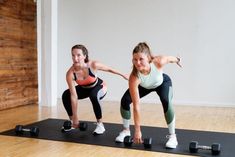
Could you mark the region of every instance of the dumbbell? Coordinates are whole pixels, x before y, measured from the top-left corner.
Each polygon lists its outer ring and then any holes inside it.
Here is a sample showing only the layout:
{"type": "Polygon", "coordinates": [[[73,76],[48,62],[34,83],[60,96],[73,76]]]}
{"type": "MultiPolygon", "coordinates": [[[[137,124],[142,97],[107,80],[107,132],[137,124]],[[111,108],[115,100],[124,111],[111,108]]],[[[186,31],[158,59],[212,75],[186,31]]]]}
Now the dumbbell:
{"type": "Polygon", "coordinates": [[[196,141],[191,141],[189,145],[189,149],[191,153],[197,153],[198,151],[198,149],[209,150],[211,150],[212,155],[216,155],[220,154],[221,148],[220,144],[218,143],[214,143],[210,146],[208,146],[198,145],[198,142],[196,141]]]}
{"type": "Polygon", "coordinates": [[[18,135],[23,133],[24,132],[30,132],[30,135],[33,136],[38,136],[39,132],[39,128],[37,127],[26,128],[22,125],[16,125],[15,129],[15,133],[18,135]]]}
{"type": "MultiPolygon", "coordinates": [[[[68,120],[64,122],[63,127],[65,129],[62,129],[62,132],[64,132],[64,130],[68,130],[71,129],[72,125],[72,122],[68,120]]],[[[83,122],[80,122],[79,125],[79,130],[82,131],[86,131],[88,127],[87,123],[83,122]]]]}
{"type": "MultiPolygon", "coordinates": [[[[152,147],[152,138],[144,138],[144,143],[143,141],[144,148],[148,149],[152,147]]],[[[133,143],[133,138],[130,136],[126,136],[124,139],[124,144],[126,147],[130,147],[133,143]]]]}

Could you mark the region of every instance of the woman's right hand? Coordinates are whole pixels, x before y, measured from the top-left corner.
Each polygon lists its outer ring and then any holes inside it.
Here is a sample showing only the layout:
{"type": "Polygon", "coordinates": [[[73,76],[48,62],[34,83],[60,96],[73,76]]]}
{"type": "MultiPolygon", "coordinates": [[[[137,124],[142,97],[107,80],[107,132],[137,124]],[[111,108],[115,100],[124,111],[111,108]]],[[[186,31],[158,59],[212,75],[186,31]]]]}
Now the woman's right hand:
{"type": "Polygon", "coordinates": [[[133,142],[139,144],[143,143],[142,136],[142,135],[141,131],[135,131],[133,142]]]}
{"type": "Polygon", "coordinates": [[[74,128],[78,128],[79,122],[78,118],[75,116],[73,116],[72,119],[72,127],[74,128]]]}

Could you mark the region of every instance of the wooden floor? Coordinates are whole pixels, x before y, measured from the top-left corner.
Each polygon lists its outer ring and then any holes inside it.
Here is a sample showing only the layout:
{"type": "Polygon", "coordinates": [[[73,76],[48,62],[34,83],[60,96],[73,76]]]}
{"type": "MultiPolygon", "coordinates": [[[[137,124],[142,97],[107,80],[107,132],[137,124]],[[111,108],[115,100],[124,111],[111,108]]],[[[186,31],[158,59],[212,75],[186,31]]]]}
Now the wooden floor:
{"type": "MultiPolygon", "coordinates": [[[[141,157],[182,157],[186,155],[181,155],[162,153],[115,148],[72,143],[58,142],[54,141],[33,139],[17,137],[0,136],[0,157],[28,157],[26,156],[43,157],[51,156],[60,157],[68,157],[72,156],[93,157],[132,157],[130,156],[141,157]]],[[[235,108],[209,107],[183,106],[175,105],[176,119],[176,128],[181,129],[199,130],[235,133],[235,108]]],[[[57,107],[39,107],[35,105],[20,107],[8,110],[0,111],[0,131],[3,131],[14,128],[16,124],[27,124],[49,118],[55,118],[66,119],[67,117],[66,113],[61,103],[59,103],[57,107]]],[[[158,104],[141,104],[141,115],[142,119],[141,121],[143,125],[166,127],[161,106],[158,104]]],[[[104,122],[121,123],[121,118],[119,112],[119,102],[103,102],[103,118],[104,122]]],[[[81,120],[94,121],[95,118],[89,101],[83,100],[85,101],[80,101],[78,114],[81,120]]]]}

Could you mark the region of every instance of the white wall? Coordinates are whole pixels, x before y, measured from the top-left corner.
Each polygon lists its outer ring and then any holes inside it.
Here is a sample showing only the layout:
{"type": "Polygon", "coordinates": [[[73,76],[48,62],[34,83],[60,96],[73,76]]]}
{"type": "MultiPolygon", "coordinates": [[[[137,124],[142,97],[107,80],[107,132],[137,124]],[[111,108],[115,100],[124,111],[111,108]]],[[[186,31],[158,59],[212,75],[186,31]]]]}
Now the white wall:
{"type": "MultiPolygon", "coordinates": [[[[58,0],[58,97],[61,98],[61,94],[67,87],[65,76],[66,71],[72,63],[70,50],[73,45],[80,43],[86,45],[90,53],[90,58],[98,60],[123,72],[128,73],[131,71],[131,54],[134,47],[139,42],[146,41],[150,46],[154,54],[173,55],[181,55],[183,67],[182,70],[173,64],[165,66],[165,72],[171,76],[173,82],[174,92],[174,102],[177,104],[216,105],[235,106],[234,87],[235,89],[235,75],[232,68],[235,64],[233,61],[235,57],[235,9],[234,11],[235,1],[231,0],[127,0],[123,1],[99,0],[58,0]]],[[[107,82],[109,91],[104,100],[109,100],[120,101],[121,96],[127,88],[127,82],[120,77],[101,72],[98,75],[107,82]]],[[[159,102],[158,98],[155,93],[146,97],[143,101],[148,102],[159,102]]]]}
{"type": "Polygon", "coordinates": [[[37,4],[37,37],[38,59],[38,102],[40,106],[53,106],[57,105],[57,70],[57,34],[57,11],[58,13],[57,4],[57,0],[39,0],[34,2],[38,3],[37,4]]]}

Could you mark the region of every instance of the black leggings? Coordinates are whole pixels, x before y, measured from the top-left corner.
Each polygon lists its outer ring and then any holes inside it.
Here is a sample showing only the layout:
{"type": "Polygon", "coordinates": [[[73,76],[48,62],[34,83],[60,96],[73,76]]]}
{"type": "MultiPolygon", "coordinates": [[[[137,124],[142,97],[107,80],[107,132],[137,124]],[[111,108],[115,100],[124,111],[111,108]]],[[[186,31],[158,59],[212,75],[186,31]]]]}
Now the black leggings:
{"type": "MultiPolygon", "coordinates": [[[[141,98],[145,96],[154,91],[159,95],[163,108],[165,117],[167,124],[170,124],[174,118],[174,111],[172,105],[172,99],[173,95],[172,88],[172,84],[171,80],[169,76],[165,74],[163,74],[163,83],[159,86],[157,88],[151,89],[147,89],[139,85],[138,87],[139,93],[139,97],[141,98]]],[[[131,115],[130,109],[130,105],[132,102],[130,94],[128,89],[123,96],[121,100],[121,109],[120,107],[121,114],[124,119],[130,119],[131,115]]]]}
{"type": "MultiPolygon", "coordinates": [[[[98,78],[98,80],[97,84],[93,87],[89,88],[85,88],[81,86],[77,85],[76,87],[76,91],[77,93],[78,99],[82,99],[87,98],[89,97],[91,102],[92,102],[93,108],[94,114],[95,112],[96,119],[101,119],[102,117],[102,112],[100,104],[100,100],[103,99],[107,92],[106,87],[106,86],[102,80],[98,78]]],[[[63,104],[66,110],[68,115],[71,116],[73,115],[72,110],[71,100],[70,95],[70,90],[68,89],[66,90],[65,90],[62,96],[62,98],[63,104]]]]}

